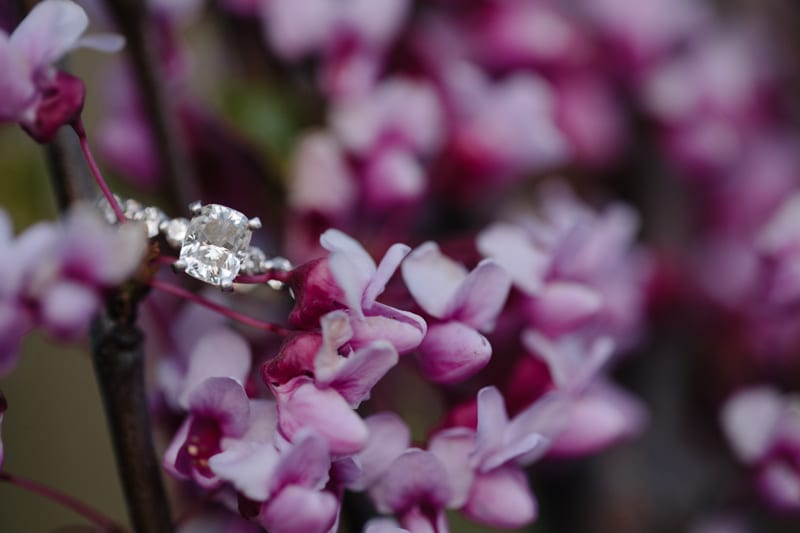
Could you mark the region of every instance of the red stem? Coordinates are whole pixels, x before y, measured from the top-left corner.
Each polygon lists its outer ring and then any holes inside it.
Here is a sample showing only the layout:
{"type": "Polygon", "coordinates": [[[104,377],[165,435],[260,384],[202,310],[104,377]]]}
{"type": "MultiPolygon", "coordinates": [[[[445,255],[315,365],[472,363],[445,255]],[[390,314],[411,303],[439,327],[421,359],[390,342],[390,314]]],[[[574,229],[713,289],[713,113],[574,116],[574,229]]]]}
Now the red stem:
{"type": "Polygon", "coordinates": [[[81,501],[67,494],[61,492],[53,488],[34,481],[4,472],[0,474],[0,481],[4,481],[20,488],[34,493],[51,500],[73,511],[82,516],[105,532],[122,532],[127,530],[123,527],[110,518],[81,501]]]}
{"type": "Polygon", "coordinates": [[[71,124],[78,137],[81,149],[87,163],[96,182],[120,223],[126,222],[126,218],[122,209],[111,191],[91,153],[82,119],[79,117],[76,121],[71,124]]]}
{"type": "Polygon", "coordinates": [[[279,325],[268,322],[261,321],[232,310],[196,294],[176,286],[156,280],[151,280],[149,283],[151,287],[171,294],[206,307],[227,317],[257,329],[268,331],[284,336],[291,334],[290,330],[279,325]]]}

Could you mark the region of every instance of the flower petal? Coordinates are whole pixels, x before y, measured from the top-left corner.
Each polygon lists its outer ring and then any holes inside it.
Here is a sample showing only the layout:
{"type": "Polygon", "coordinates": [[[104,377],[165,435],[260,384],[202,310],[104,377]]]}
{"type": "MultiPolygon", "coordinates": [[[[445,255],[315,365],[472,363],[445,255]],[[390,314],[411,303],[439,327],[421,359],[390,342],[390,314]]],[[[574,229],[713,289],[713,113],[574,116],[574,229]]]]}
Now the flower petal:
{"type": "Polygon", "coordinates": [[[359,452],[366,443],[368,435],[367,428],[363,421],[350,407],[342,396],[333,389],[318,389],[309,378],[302,376],[294,379],[284,385],[273,388],[278,401],[279,426],[282,432],[289,440],[293,440],[300,430],[306,427],[311,427],[321,434],[328,442],[332,455],[345,455],[359,452]]]}
{"type": "Polygon", "coordinates": [[[485,259],[468,275],[458,289],[451,303],[451,309],[447,312],[456,319],[484,332],[493,330],[497,316],[504,306],[511,288],[511,280],[507,272],[499,265],[491,259],[485,259]]]}
{"type": "Polygon", "coordinates": [[[124,37],[120,35],[111,33],[106,33],[102,34],[94,34],[83,37],[79,39],[73,48],[87,48],[101,52],[112,53],[120,51],[125,45],[126,41],[124,37]]]}
{"type": "Polygon", "coordinates": [[[275,446],[270,443],[239,442],[233,446],[209,458],[209,467],[214,474],[221,479],[230,483],[247,498],[257,501],[263,501],[267,499],[270,493],[269,488],[279,461],[279,454],[275,446]]]}
{"type": "Polygon", "coordinates": [[[18,52],[24,55],[32,69],[36,70],[48,67],[74,47],[80,37],[88,26],[88,17],[82,8],[74,2],[67,0],[45,0],[35,6],[10,36],[10,43],[18,52]]]}
{"type": "Polygon", "coordinates": [[[424,320],[418,315],[390,307],[376,302],[370,310],[371,314],[361,321],[352,321],[353,336],[349,343],[355,349],[366,346],[378,340],[388,340],[401,355],[418,347],[426,334],[427,326],[424,320]]]}
{"type": "Polygon", "coordinates": [[[474,375],[486,366],[491,358],[492,348],[488,340],[476,330],[469,326],[456,321],[432,325],[419,348],[419,358],[421,369],[427,378],[437,383],[453,383],[462,381],[474,375]]]}
{"type": "Polygon", "coordinates": [[[250,369],[251,363],[251,355],[250,348],[246,341],[238,334],[225,327],[219,327],[207,333],[199,339],[190,356],[188,368],[179,399],[179,404],[188,409],[190,397],[195,388],[209,378],[214,377],[225,377],[230,378],[243,385],[250,369]]]}
{"type": "Polygon", "coordinates": [[[339,230],[329,229],[321,235],[320,242],[323,247],[330,252],[329,261],[329,267],[336,282],[344,293],[346,303],[358,316],[363,317],[362,304],[362,299],[368,284],[376,272],[377,268],[374,261],[359,243],[339,230]]]}
{"type": "Polygon", "coordinates": [[[779,392],[770,386],[763,386],[750,388],[739,391],[727,400],[721,411],[720,420],[723,430],[727,436],[734,451],[742,462],[753,463],[764,457],[775,437],[784,407],[784,401],[779,392]]]}
{"type": "Polygon", "coordinates": [[[491,226],[478,235],[476,243],[478,250],[485,256],[492,258],[507,271],[514,283],[519,289],[528,294],[537,294],[542,286],[544,277],[552,262],[552,258],[549,254],[535,246],[522,228],[507,223],[499,223],[491,226]]]}
{"type": "Polygon", "coordinates": [[[609,446],[622,439],[636,435],[642,430],[647,420],[647,414],[644,407],[637,398],[617,387],[610,384],[599,382],[590,387],[582,396],[574,400],[569,424],[563,432],[559,434],[552,446],[551,453],[558,456],[579,456],[591,453],[609,446]]]}
{"type": "Polygon", "coordinates": [[[274,493],[289,485],[295,485],[317,490],[322,489],[328,481],[331,463],[326,440],[314,430],[307,429],[301,431],[297,434],[291,447],[282,457],[272,479],[270,492],[274,493]]]}
{"type": "Polygon", "coordinates": [[[65,337],[71,337],[88,328],[88,324],[100,306],[100,298],[96,290],[90,286],[67,280],[61,280],[48,288],[46,292],[41,296],[40,303],[41,318],[45,327],[53,334],[65,337]]]}
{"type": "Polygon", "coordinates": [[[554,337],[579,327],[602,309],[603,305],[603,299],[600,293],[584,284],[565,282],[553,282],[545,285],[538,296],[531,300],[530,310],[532,322],[536,324],[537,328],[554,337]]]}
{"type": "Polygon", "coordinates": [[[0,101],[0,121],[14,121],[18,122],[24,120],[33,103],[36,90],[33,80],[32,69],[10,44],[8,36],[0,29],[0,93],[3,97],[0,101]]]}
{"type": "Polygon", "coordinates": [[[192,413],[196,415],[208,417],[217,421],[223,436],[238,437],[244,434],[248,428],[250,413],[250,404],[242,385],[233,379],[226,377],[215,377],[206,379],[203,383],[194,388],[189,398],[189,406],[192,413]]]}
{"type": "Polygon", "coordinates": [[[391,246],[382,259],[366,288],[363,297],[362,304],[365,309],[371,308],[374,303],[377,296],[382,293],[386,285],[402,261],[407,256],[411,249],[407,245],[398,243],[391,246]]]}
{"type": "Polygon", "coordinates": [[[369,520],[365,526],[363,533],[410,533],[408,530],[401,528],[394,520],[383,518],[369,520]]]}
{"type": "Polygon", "coordinates": [[[465,267],[442,254],[437,244],[429,241],[416,248],[404,261],[402,267],[402,274],[406,285],[417,303],[429,314],[438,318],[445,318],[458,289],[467,276],[467,271],[465,267]]]}
{"type": "Polygon", "coordinates": [[[333,494],[326,492],[320,492],[297,486],[287,486],[272,499],[266,503],[257,519],[260,524],[271,533],[327,533],[335,521],[339,503],[333,494]]]}
{"type": "Polygon", "coordinates": [[[389,467],[393,461],[403,453],[409,447],[411,440],[411,435],[408,427],[399,416],[392,412],[384,412],[366,418],[365,423],[368,429],[368,437],[365,447],[357,456],[361,466],[361,474],[356,480],[349,484],[349,488],[357,491],[364,490],[374,484],[389,467]]]}
{"type": "Polygon", "coordinates": [[[398,353],[389,341],[376,341],[376,342],[349,355],[343,362],[328,385],[337,391],[353,408],[357,408],[360,403],[369,398],[372,387],[398,362],[398,353]]]}
{"type": "Polygon", "coordinates": [[[470,465],[469,458],[475,446],[475,431],[465,428],[451,428],[438,432],[432,436],[428,445],[429,451],[435,455],[446,469],[452,492],[447,507],[454,508],[461,508],[466,502],[475,477],[475,472],[470,465]]]}
{"type": "Polygon", "coordinates": [[[493,470],[487,473],[478,474],[475,478],[468,500],[463,510],[466,515],[475,521],[493,528],[510,529],[520,528],[533,522],[537,516],[537,505],[524,474],[518,468],[512,466],[493,470]]]}
{"type": "Polygon", "coordinates": [[[383,512],[403,512],[417,505],[424,505],[429,508],[440,509],[444,507],[451,498],[451,489],[448,482],[447,472],[439,460],[432,453],[417,449],[411,449],[399,456],[390,466],[380,481],[370,492],[379,510],[383,512]]]}

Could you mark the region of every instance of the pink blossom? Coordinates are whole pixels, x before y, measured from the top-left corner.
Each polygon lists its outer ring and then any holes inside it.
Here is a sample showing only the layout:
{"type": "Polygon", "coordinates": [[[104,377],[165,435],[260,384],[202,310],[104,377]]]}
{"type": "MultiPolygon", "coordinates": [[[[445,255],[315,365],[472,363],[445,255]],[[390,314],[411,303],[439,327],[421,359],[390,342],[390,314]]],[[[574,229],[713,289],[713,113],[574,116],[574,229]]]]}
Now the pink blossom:
{"type": "Polygon", "coordinates": [[[410,250],[406,245],[396,244],[391,247],[378,266],[358,242],[338,230],[328,230],[320,238],[321,245],[330,252],[327,258],[311,262],[295,269],[289,281],[296,297],[296,304],[290,317],[293,323],[308,328],[315,328],[322,315],[333,310],[344,308],[351,317],[352,336],[349,343],[355,350],[378,340],[388,340],[400,354],[418,347],[428,328],[423,319],[417,315],[382,304],[376,301],[402,260],[410,250]]]}
{"type": "Polygon", "coordinates": [[[570,17],[554,2],[537,0],[526,2],[489,2],[486,8],[479,11],[469,29],[478,49],[477,54],[483,63],[495,68],[522,68],[526,67],[551,68],[568,68],[586,61],[591,52],[587,28],[582,28],[576,17],[570,17]]]}
{"type": "Polygon", "coordinates": [[[586,455],[607,447],[623,439],[638,435],[642,431],[647,420],[646,412],[640,401],[604,378],[601,371],[613,353],[614,343],[607,337],[589,339],[574,335],[564,336],[554,341],[535,331],[529,330],[523,333],[523,343],[531,353],[545,361],[549,369],[554,387],[571,397],[572,407],[569,420],[553,444],[551,451],[552,455],[571,456],[586,455]]]}
{"type": "Polygon", "coordinates": [[[18,122],[39,142],[49,142],[60,126],[72,122],[79,114],[83,105],[84,87],[80,80],[55,69],[53,64],[73,49],[84,47],[111,52],[119,50],[124,42],[119,36],[101,35],[80,38],[88,26],[88,18],[81,7],[69,0],[45,0],[34,7],[29,14],[9,36],[0,30],[0,89],[4,97],[0,109],[0,120],[18,122]]]}
{"type": "Polygon", "coordinates": [[[245,443],[236,445],[210,459],[209,464],[215,473],[232,484],[245,497],[256,502],[262,502],[256,520],[264,527],[272,531],[289,533],[316,532],[322,533],[329,530],[336,518],[339,502],[333,494],[322,490],[328,481],[331,462],[325,440],[313,431],[301,432],[292,444],[285,445],[271,442],[253,444],[245,443]]]}
{"type": "Polygon", "coordinates": [[[567,422],[571,405],[564,395],[553,393],[542,398],[509,420],[503,397],[495,387],[485,387],[479,391],[477,401],[477,429],[458,427],[441,430],[430,439],[429,450],[444,464],[451,487],[450,507],[457,508],[474,520],[492,527],[515,528],[529,524],[536,519],[537,505],[520,467],[529,465],[546,453],[567,422]]]}
{"type": "Polygon", "coordinates": [[[485,74],[472,65],[456,64],[444,73],[444,82],[453,112],[452,137],[449,142],[450,157],[458,158],[459,167],[483,180],[491,179],[502,183],[518,176],[525,172],[540,171],[564,164],[570,154],[570,145],[556,122],[556,95],[552,86],[545,80],[532,73],[516,72],[496,82],[488,80],[485,74]]]}
{"type": "Polygon", "coordinates": [[[477,331],[492,331],[495,321],[504,304],[512,283],[505,271],[492,260],[484,260],[469,274],[465,267],[443,255],[435,243],[427,242],[414,250],[402,264],[403,277],[413,297],[426,312],[439,320],[431,325],[419,349],[421,367],[426,376],[435,382],[450,383],[463,380],[475,374],[487,364],[491,355],[491,347],[488,340],[477,331]]]}
{"type": "Polygon", "coordinates": [[[58,224],[40,222],[12,240],[10,223],[5,212],[0,212],[0,262],[3,274],[0,280],[0,370],[7,373],[15,365],[19,341],[25,333],[36,325],[40,325],[53,335],[65,338],[75,337],[84,330],[100,306],[102,289],[122,283],[139,266],[145,252],[146,236],[143,227],[134,223],[113,227],[107,224],[95,209],[87,206],[77,206],[58,224]]]}
{"type": "Polygon", "coordinates": [[[755,469],[757,485],[763,497],[776,508],[795,510],[800,509],[800,403],[797,397],[792,395],[784,396],[770,386],[759,386],[740,390],[727,400],[721,412],[721,425],[738,459],[755,469]]]}
{"type": "Polygon", "coordinates": [[[552,337],[588,328],[612,337],[619,343],[628,343],[638,335],[643,313],[645,282],[649,275],[648,259],[633,244],[639,218],[629,207],[619,204],[613,205],[598,213],[583,205],[563,186],[552,184],[543,191],[540,216],[522,218],[517,224],[497,223],[478,234],[477,246],[480,253],[492,258],[508,272],[515,286],[528,296],[524,304],[531,326],[552,337]]]}

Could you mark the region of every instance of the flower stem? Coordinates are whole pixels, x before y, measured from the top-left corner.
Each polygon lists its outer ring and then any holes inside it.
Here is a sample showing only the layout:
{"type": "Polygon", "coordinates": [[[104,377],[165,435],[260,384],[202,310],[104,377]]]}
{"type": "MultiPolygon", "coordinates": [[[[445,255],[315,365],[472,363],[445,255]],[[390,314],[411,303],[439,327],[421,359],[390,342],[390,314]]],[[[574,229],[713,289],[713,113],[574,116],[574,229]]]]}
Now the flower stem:
{"type": "Polygon", "coordinates": [[[0,475],[0,481],[6,482],[17,487],[39,495],[55,502],[79,514],[105,532],[124,532],[126,529],[107,516],[72,496],[61,492],[53,488],[29,479],[3,472],[0,475]]]}
{"type": "Polygon", "coordinates": [[[110,189],[91,153],[82,119],[80,117],[71,124],[78,137],[81,149],[87,163],[96,182],[120,223],[126,222],[126,218],[119,204],[110,189]]]}
{"type": "Polygon", "coordinates": [[[208,299],[177,286],[172,285],[156,280],[151,280],[149,283],[151,287],[185,299],[208,308],[229,318],[254,328],[271,332],[283,336],[290,334],[291,330],[282,326],[273,323],[262,321],[234,311],[208,299]]]}

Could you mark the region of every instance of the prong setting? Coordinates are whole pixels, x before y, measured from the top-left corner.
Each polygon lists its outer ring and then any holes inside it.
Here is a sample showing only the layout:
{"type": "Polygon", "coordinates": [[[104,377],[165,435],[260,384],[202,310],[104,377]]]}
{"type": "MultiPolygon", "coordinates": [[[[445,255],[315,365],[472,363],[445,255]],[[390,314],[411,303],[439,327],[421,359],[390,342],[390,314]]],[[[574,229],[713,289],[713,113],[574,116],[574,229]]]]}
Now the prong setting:
{"type": "Polygon", "coordinates": [[[187,264],[185,260],[183,259],[177,259],[171,266],[173,271],[177,273],[183,272],[187,269],[187,264]]]}
{"type": "Polygon", "coordinates": [[[253,230],[257,230],[262,228],[262,223],[259,217],[253,217],[248,220],[248,227],[251,231],[253,230]]]}
{"type": "Polygon", "coordinates": [[[195,216],[200,214],[202,207],[202,203],[199,201],[195,201],[193,202],[188,205],[190,212],[195,216]]]}

